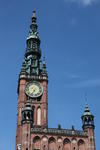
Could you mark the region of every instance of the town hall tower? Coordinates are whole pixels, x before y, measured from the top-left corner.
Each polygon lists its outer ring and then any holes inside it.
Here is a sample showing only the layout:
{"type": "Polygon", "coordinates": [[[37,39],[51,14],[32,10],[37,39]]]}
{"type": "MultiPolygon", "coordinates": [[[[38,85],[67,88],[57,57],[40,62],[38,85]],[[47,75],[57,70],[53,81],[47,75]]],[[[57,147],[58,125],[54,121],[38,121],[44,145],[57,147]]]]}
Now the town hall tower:
{"type": "Polygon", "coordinates": [[[95,146],[95,142],[94,129],[95,128],[94,121],[94,117],[91,113],[89,108],[86,104],[85,110],[81,118],[82,118],[82,130],[75,130],[73,126],[72,129],[62,129],[60,125],[56,128],[48,128],[48,76],[46,68],[45,57],[41,58],[41,54],[42,52],[40,46],[41,41],[40,40],[37,29],[38,28],[37,24],[37,20],[35,11],[33,11],[32,21],[31,22],[29,34],[26,41],[26,50],[20,74],[19,73],[18,88],[18,101],[17,120],[16,141],[16,150],[96,150],[95,146]]]}

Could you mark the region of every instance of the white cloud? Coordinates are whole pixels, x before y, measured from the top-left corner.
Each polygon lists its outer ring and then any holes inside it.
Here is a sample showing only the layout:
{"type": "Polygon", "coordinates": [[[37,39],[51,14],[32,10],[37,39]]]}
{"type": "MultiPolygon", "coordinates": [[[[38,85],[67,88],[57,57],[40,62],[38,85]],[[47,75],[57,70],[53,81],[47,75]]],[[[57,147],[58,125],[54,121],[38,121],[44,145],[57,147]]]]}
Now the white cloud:
{"type": "Polygon", "coordinates": [[[82,87],[93,87],[100,86],[100,79],[90,79],[92,80],[87,80],[83,81],[78,84],[77,85],[77,86],[82,87]]]}
{"type": "Polygon", "coordinates": [[[81,81],[73,84],[66,85],[66,87],[71,88],[80,88],[93,87],[100,87],[100,79],[99,78],[97,79],[93,79],[81,81]]]}
{"type": "Polygon", "coordinates": [[[80,77],[78,75],[70,73],[68,74],[67,72],[66,76],[67,78],[72,79],[79,79],[80,77]]]}
{"type": "Polygon", "coordinates": [[[97,2],[97,0],[64,0],[67,2],[75,3],[85,5],[83,6],[88,6],[95,2],[97,2]]]}

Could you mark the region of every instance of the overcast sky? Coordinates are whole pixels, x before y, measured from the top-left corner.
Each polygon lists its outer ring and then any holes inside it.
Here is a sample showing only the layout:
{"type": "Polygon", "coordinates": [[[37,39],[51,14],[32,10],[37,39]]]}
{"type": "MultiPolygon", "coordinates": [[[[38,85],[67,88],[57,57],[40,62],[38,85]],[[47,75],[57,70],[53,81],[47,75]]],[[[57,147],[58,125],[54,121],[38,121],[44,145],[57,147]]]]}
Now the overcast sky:
{"type": "Polygon", "coordinates": [[[70,129],[73,124],[76,129],[81,129],[82,125],[81,120],[81,116],[84,110],[86,96],[92,113],[95,115],[95,127],[96,125],[95,134],[96,140],[97,150],[100,150],[99,137],[100,139],[100,71],[100,1],[98,0],[33,0],[0,0],[0,104],[0,145],[0,150],[14,150],[15,148],[16,125],[17,103],[17,85],[18,77],[21,67],[26,47],[26,39],[28,35],[30,26],[33,8],[37,9],[36,10],[39,34],[41,39],[41,46],[42,52],[45,52],[48,73],[49,79],[49,127],[56,127],[60,122],[62,128],[66,128],[70,129]]]}

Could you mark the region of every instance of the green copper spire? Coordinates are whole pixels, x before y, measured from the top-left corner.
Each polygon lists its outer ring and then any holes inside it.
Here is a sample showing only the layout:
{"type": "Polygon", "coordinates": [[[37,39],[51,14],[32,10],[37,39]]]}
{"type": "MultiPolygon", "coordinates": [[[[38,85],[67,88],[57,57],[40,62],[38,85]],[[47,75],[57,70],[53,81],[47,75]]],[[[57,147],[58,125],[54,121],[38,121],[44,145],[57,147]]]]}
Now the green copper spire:
{"type": "Polygon", "coordinates": [[[28,40],[32,38],[35,39],[35,38],[39,40],[39,44],[40,43],[39,34],[38,36],[37,27],[38,27],[36,22],[37,18],[36,17],[36,13],[34,9],[32,19],[32,24],[31,22],[30,28],[29,35],[27,39],[28,40]]]}
{"type": "Polygon", "coordinates": [[[41,67],[41,55],[40,42],[41,44],[37,29],[38,28],[37,23],[36,13],[34,9],[33,13],[30,27],[29,34],[26,41],[26,51],[24,61],[22,67],[21,74],[24,74],[28,76],[28,77],[31,76],[37,76],[41,75],[42,72],[41,67]]]}
{"type": "Polygon", "coordinates": [[[28,35],[27,40],[31,39],[31,38],[35,39],[35,38],[39,40],[39,44],[40,43],[39,34],[38,36],[37,27],[38,27],[37,24],[36,19],[37,21],[35,9],[33,12],[32,21],[30,26],[29,37],[28,35]]]}
{"type": "Polygon", "coordinates": [[[31,23],[28,36],[26,40],[26,48],[25,57],[23,62],[21,71],[20,75],[22,75],[19,77],[26,77],[31,78],[29,77],[34,77],[38,78],[39,76],[43,77],[43,75],[47,75],[46,70],[45,56],[43,59],[43,62],[41,62],[41,52],[40,43],[41,43],[37,29],[38,28],[37,23],[36,13],[34,9],[31,21],[31,23]],[[43,64],[42,66],[40,65],[43,64]]]}

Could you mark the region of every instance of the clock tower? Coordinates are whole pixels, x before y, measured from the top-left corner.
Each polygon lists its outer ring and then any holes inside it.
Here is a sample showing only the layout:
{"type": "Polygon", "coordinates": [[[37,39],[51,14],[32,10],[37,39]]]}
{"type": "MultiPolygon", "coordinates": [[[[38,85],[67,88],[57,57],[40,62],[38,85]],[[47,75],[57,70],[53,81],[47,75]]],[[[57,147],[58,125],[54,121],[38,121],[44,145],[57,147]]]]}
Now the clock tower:
{"type": "Polygon", "coordinates": [[[26,49],[24,59],[19,77],[18,84],[18,100],[17,121],[16,142],[16,150],[96,150],[95,141],[94,129],[95,129],[94,119],[94,115],[90,112],[88,105],[86,105],[85,110],[81,118],[82,118],[82,129],[80,130],[76,130],[73,125],[71,129],[62,129],[61,124],[60,126],[59,124],[57,128],[49,128],[48,125],[48,77],[46,69],[45,57],[41,58],[42,54],[40,47],[40,43],[41,43],[37,30],[36,15],[35,11],[33,11],[32,21],[31,22],[29,34],[26,41],[26,49]]]}
{"type": "Polygon", "coordinates": [[[26,41],[26,50],[24,59],[19,77],[18,88],[18,105],[17,122],[16,141],[16,150],[27,150],[25,144],[23,143],[23,139],[25,139],[25,131],[27,134],[27,141],[28,139],[30,130],[30,126],[41,128],[48,127],[48,89],[48,77],[46,69],[45,57],[42,62],[41,59],[41,54],[40,43],[41,43],[37,30],[37,26],[36,19],[37,21],[36,15],[34,10],[33,13],[32,20],[31,22],[29,34],[26,41]]]}

